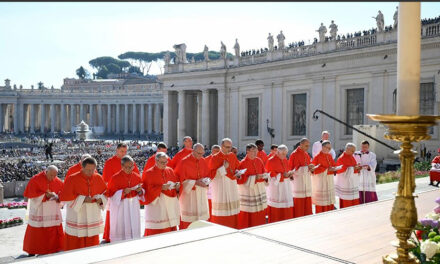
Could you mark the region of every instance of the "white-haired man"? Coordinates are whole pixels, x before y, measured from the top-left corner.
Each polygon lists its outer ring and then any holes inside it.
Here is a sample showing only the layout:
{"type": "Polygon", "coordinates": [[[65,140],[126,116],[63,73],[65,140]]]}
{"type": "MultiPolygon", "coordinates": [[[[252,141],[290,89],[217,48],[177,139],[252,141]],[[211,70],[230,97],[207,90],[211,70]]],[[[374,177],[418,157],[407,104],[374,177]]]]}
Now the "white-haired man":
{"type": "Polygon", "coordinates": [[[146,190],[145,197],[145,231],[144,236],[148,236],[173,231],[175,231],[180,222],[180,210],[179,201],[177,197],[177,191],[180,185],[178,178],[170,167],[167,167],[168,159],[168,155],[163,152],[157,152],[155,156],[156,165],[144,172],[143,183],[144,189],[146,190]]]}
{"type": "Polygon", "coordinates": [[[265,166],[266,171],[270,174],[269,184],[266,190],[267,192],[267,200],[268,208],[267,206],[268,222],[270,223],[293,218],[294,214],[293,194],[289,178],[293,176],[293,172],[289,170],[288,160],[286,158],[288,151],[287,145],[279,145],[277,149],[277,153],[270,158],[268,160],[265,166]]]}
{"type": "Polygon", "coordinates": [[[221,143],[221,151],[214,155],[211,159],[208,165],[210,172],[212,191],[212,214],[210,220],[212,222],[234,228],[238,229],[238,217],[240,210],[240,205],[237,182],[237,175],[236,170],[238,169],[239,163],[236,155],[231,152],[232,146],[232,140],[228,138],[224,138],[221,143]]]}
{"type": "Polygon", "coordinates": [[[64,235],[62,221],[61,207],[58,196],[63,188],[63,182],[57,177],[58,169],[55,165],[49,165],[47,169],[33,176],[27,185],[23,196],[28,198],[28,224],[24,238],[23,245],[23,251],[27,252],[31,255],[39,254],[38,255],[54,253],[63,250],[64,235]]]}
{"type": "Polygon", "coordinates": [[[207,179],[209,179],[210,172],[208,166],[203,158],[204,150],[204,146],[197,142],[193,147],[192,154],[189,155],[182,159],[174,170],[181,183],[182,188],[179,199],[181,211],[181,221],[179,229],[185,229],[193,222],[199,220],[209,220],[209,210],[207,193],[209,182],[207,179]]]}
{"type": "MultiPolygon", "coordinates": [[[[322,143],[329,140],[330,134],[328,131],[322,131],[321,140],[314,142],[313,146],[312,147],[312,158],[314,158],[321,152],[322,148],[322,143]]],[[[332,147],[329,153],[330,153],[333,159],[334,161],[336,157],[336,154],[332,147]]]]}
{"type": "Polygon", "coordinates": [[[337,172],[335,180],[335,191],[340,200],[340,208],[350,207],[359,204],[359,171],[361,167],[357,162],[353,155],[356,149],[355,144],[351,143],[347,143],[345,147],[345,151],[338,159],[336,165],[341,167],[337,172]]]}

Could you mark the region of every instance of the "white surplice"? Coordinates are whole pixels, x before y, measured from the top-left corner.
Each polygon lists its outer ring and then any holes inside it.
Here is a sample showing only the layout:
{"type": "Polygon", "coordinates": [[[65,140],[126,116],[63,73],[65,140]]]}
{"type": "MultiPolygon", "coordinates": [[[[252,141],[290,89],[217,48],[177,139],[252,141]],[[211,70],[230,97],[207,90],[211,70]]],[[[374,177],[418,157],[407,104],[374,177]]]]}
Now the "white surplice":
{"type": "Polygon", "coordinates": [[[176,226],[180,224],[180,210],[179,201],[177,197],[170,197],[161,192],[159,197],[157,197],[154,201],[147,205],[145,205],[145,229],[162,229],[176,226]]]}
{"type": "Polygon", "coordinates": [[[210,184],[212,187],[211,191],[212,211],[212,215],[217,216],[229,216],[238,214],[240,210],[240,201],[238,192],[237,181],[233,180],[226,176],[226,170],[224,166],[217,169],[215,177],[210,184]]]}
{"type": "Polygon", "coordinates": [[[327,175],[327,169],[325,171],[319,174],[314,174],[311,176],[312,188],[312,203],[316,205],[323,206],[331,205],[335,203],[335,196],[334,179],[334,175],[332,174],[327,175]]]}
{"type": "Polygon", "coordinates": [[[335,185],[335,190],[336,194],[340,199],[347,200],[352,200],[359,199],[359,175],[358,173],[354,173],[354,167],[348,167],[345,172],[336,174],[335,185]]]}
{"type": "Polygon", "coordinates": [[[364,191],[375,192],[376,190],[376,176],[375,172],[377,164],[376,155],[372,152],[367,153],[369,154],[363,154],[359,151],[356,151],[354,155],[355,158],[357,163],[360,163],[361,166],[369,165],[370,167],[370,171],[364,168],[360,171],[359,187],[359,191],[364,191]]]}
{"type": "Polygon", "coordinates": [[[272,207],[277,208],[288,208],[294,206],[293,202],[293,198],[292,187],[289,178],[284,178],[283,182],[280,182],[281,174],[278,174],[274,177],[269,177],[268,184],[266,188],[267,198],[267,204],[272,207]]]}
{"type": "Polygon", "coordinates": [[[56,202],[56,198],[43,202],[42,202],[44,198],[45,194],[41,194],[43,195],[33,198],[29,198],[27,207],[26,216],[29,225],[37,228],[58,226],[62,223],[61,204],[56,202]]]}
{"type": "Polygon", "coordinates": [[[294,179],[292,182],[291,180],[293,195],[294,198],[302,198],[311,197],[312,193],[311,173],[308,166],[302,166],[295,170],[293,175],[294,179]]]}
{"type": "Polygon", "coordinates": [[[104,223],[102,218],[101,211],[105,208],[107,203],[107,199],[104,195],[100,194],[92,197],[92,199],[102,199],[103,205],[101,206],[94,202],[92,203],[83,203],[86,196],[82,195],[78,195],[76,199],[72,201],[67,202],[66,215],[66,223],[65,232],[71,236],[82,237],[91,237],[103,233],[104,229],[104,223]]]}
{"type": "MultiPolygon", "coordinates": [[[[129,198],[125,198],[121,200],[123,190],[121,189],[116,192],[109,200],[110,218],[110,240],[111,242],[130,239],[139,238],[141,237],[140,209],[140,204],[139,200],[144,200],[144,189],[142,195],[129,198]]],[[[137,185],[129,189],[133,190],[137,189],[141,185],[137,185]]]]}
{"type": "Polygon", "coordinates": [[[209,210],[208,199],[207,195],[208,187],[203,187],[195,185],[196,180],[185,180],[183,183],[183,190],[180,194],[179,200],[181,217],[182,221],[187,222],[193,222],[199,220],[209,220],[209,210]],[[195,190],[192,188],[195,187],[195,190]]]}
{"type": "Polygon", "coordinates": [[[240,211],[251,213],[259,212],[267,208],[267,202],[266,191],[264,182],[256,182],[256,175],[248,176],[246,183],[238,185],[238,190],[240,198],[240,211]]]}

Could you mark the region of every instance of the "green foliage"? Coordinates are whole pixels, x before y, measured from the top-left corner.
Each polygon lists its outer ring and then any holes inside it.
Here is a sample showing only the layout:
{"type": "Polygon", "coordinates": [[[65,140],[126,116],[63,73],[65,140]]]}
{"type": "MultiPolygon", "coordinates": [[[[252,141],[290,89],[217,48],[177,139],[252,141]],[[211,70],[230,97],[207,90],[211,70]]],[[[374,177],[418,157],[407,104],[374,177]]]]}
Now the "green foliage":
{"type": "Polygon", "coordinates": [[[422,161],[420,162],[415,162],[414,164],[414,168],[419,171],[429,171],[431,169],[431,165],[430,161],[422,161]]]}
{"type": "Polygon", "coordinates": [[[91,66],[99,71],[99,69],[110,64],[114,64],[118,65],[123,71],[126,67],[128,69],[131,65],[128,61],[120,60],[107,56],[103,56],[105,57],[99,57],[89,61],[89,63],[91,66]]]}
{"type": "Polygon", "coordinates": [[[108,74],[110,73],[107,68],[106,66],[102,66],[98,71],[95,76],[99,79],[106,79],[108,74]]]}
{"type": "Polygon", "coordinates": [[[140,69],[139,67],[135,66],[131,66],[128,70],[129,73],[135,73],[143,75],[141,74],[143,74],[140,69]]]}
{"type": "Polygon", "coordinates": [[[120,66],[114,63],[109,63],[111,64],[106,65],[106,67],[109,72],[110,73],[114,73],[118,74],[122,72],[122,70],[120,66]]]}
{"type": "Polygon", "coordinates": [[[83,79],[90,78],[90,74],[87,70],[82,67],[84,66],[79,66],[81,67],[76,70],[76,72],[77,76],[81,79],[83,79]]]}

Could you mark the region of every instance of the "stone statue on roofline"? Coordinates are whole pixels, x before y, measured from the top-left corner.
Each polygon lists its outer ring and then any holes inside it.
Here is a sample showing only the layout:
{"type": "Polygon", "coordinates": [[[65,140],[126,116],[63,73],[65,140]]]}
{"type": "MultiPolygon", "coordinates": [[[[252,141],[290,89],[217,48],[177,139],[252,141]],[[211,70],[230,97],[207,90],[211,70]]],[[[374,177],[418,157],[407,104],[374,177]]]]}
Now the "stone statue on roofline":
{"type": "Polygon", "coordinates": [[[220,52],[221,58],[225,60],[226,58],[226,48],[225,44],[221,41],[221,47],[220,52]]]}
{"type": "Polygon", "coordinates": [[[321,25],[318,30],[315,31],[319,33],[319,42],[324,42],[325,40],[325,34],[327,33],[327,29],[323,24],[322,22],[321,25]]]}
{"type": "Polygon", "coordinates": [[[209,51],[207,45],[206,46],[205,44],[203,53],[204,55],[204,59],[206,62],[209,61],[209,51]]]}
{"type": "Polygon", "coordinates": [[[238,40],[236,37],[236,41],[234,46],[235,54],[235,55],[237,58],[240,57],[240,46],[238,42],[238,40]]]}
{"type": "Polygon", "coordinates": [[[273,34],[272,36],[270,32],[268,38],[267,36],[268,43],[268,47],[269,51],[273,51],[274,49],[274,41],[273,34]]]}
{"type": "Polygon", "coordinates": [[[383,32],[384,28],[384,17],[381,11],[379,9],[377,16],[375,17],[371,17],[374,18],[376,21],[378,32],[383,32]]]}
{"type": "Polygon", "coordinates": [[[277,36],[278,44],[278,48],[280,49],[284,49],[285,47],[284,40],[285,42],[285,37],[282,30],[281,30],[279,34],[277,36]]]}
{"type": "Polygon", "coordinates": [[[338,27],[334,22],[334,20],[332,20],[330,26],[329,25],[330,31],[330,35],[332,40],[335,40],[336,38],[337,33],[338,29],[338,27]]]}
{"type": "Polygon", "coordinates": [[[176,56],[175,60],[175,64],[184,63],[188,63],[186,56],[186,44],[182,43],[183,44],[177,44],[172,47],[175,49],[176,56]]]}
{"type": "Polygon", "coordinates": [[[398,6],[396,6],[396,10],[393,16],[394,23],[393,26],[394,29],[397,28],[398,22],[398,6]]]}

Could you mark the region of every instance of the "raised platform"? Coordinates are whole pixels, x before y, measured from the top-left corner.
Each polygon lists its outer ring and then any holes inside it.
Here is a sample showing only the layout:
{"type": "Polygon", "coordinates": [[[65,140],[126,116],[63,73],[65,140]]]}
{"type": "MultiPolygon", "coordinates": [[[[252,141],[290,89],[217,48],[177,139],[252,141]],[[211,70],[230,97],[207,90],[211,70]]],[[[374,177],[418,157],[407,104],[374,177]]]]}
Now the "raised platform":
{"type": "MultiPolygon", "coordinates": [[[[390,245],[390,241],[395,239],[394,230],[391,226],[389,218],[393,200],[391,199],[311,216],[304,217],[242,230],[236,230],[209,223],[202,227],[190,230],[185,230],[124,242],[110,244],[79,250],[60,253],[45,257],[28,258],[20,263],[153,263],[229,263],[369,263],[381,263],[382,256],[396,250],[390,245]]],[[[435,200],[440,194],[439,190],[419,193],[416,202],[419,218],[432,210],[435,206],[435,200]]]]}

